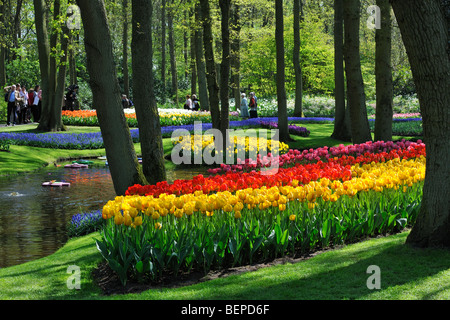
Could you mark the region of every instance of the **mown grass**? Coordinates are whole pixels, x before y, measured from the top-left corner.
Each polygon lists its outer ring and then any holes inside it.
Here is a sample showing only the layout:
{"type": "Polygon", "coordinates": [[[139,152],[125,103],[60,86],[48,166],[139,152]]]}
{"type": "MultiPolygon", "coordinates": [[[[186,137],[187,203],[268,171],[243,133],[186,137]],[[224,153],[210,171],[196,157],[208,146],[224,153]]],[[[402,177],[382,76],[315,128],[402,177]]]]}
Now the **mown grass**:
{"type": "Polygon", "coordinates": [[[110,300],[235,300],[418,300],[422,299],[439,300],[450,300],[450,251],[445,249],[415,249],[404,244],[409,232],[404,232],[393,236],[367,240],[322,253],[304,261],[279,265],[183,287],[171,289],[151,289],[138,294],[104,296],[93,281],[92,272],[100,261],[101,257],[95,246],[93,238],[99,236],[97,233],[71,240],[55,254],[29,263],[0,270],[0,299],[5,300],[110,300]],[[367,274],[367,268],[372,265],[380,266],[381,290],[369,290],[366,283],[371,274],[367,274]],[[68,267],[77,265],[81,271],[81,290],[68,290],[67,283],[71,275],[67,273],[68,267]]]}

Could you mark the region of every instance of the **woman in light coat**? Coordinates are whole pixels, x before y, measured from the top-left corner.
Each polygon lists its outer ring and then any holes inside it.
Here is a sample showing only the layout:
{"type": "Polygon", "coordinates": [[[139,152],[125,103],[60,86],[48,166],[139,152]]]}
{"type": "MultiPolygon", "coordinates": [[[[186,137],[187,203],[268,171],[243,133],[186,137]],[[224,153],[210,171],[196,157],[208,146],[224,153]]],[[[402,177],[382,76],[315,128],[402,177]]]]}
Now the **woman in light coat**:
{"type": "Polygon", "coordinates": [[[241,117],[245,119],[248,119],[249,117],[248,102],[245,93],[242,93],[241,96],[241,107],[240,105],[241,113],[241,117]]]}

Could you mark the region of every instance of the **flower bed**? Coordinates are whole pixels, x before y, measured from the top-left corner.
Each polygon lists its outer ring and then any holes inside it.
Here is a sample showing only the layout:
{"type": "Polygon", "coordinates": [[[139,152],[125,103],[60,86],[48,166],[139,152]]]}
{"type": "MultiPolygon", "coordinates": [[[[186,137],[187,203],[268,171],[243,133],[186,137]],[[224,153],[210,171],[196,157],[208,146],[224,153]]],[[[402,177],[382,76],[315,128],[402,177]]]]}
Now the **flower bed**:
{"type": "MultiPolygon", "coordinates": [[[[295,125],[288,125],[288,129],[290,134],[298,136],[307,137],[311,136],[310,135],[310,131],[304,127],[300,127],[295,125]]],[[[260,121],[260,124],[262,128],[274,129],[278,129],[278,123],[274,122],[260,121]]]]}
{"type": "MultiPolygon", "coordinates": [[[[196,111],[189,111],[182,109],[160,109],[159,114],[161,126],[178,126],[192,124],[197,121],[206,122],[211,122],[211,116],[210,112],[196,111]]],[[[62,111],[62,120],[65,125],[84,126],[99,126],[96,110],[79,110],[77,111],[62,111]]],[[[138,122],[134,110],[129,109],[125,113],[125,117],[127,118],[128,126],[133,128],[138,127],[138,122]]],[[[235,111],[230,114],[230,120],[239,120],[239,116],[235,111]]]]}
{"type": "MultiPolygon", "coordinates": [[[[366,152],[358,157],[345,156],[335,157],[329,163],[347,165],[348,174],[341,177],[338,165],[334,176],[326,177],[327,169],[317,173],[316,178],[303,180],[304,175],[309,173],[307,167],[296,175],[297,166],[283,172],[287,180],[273,178],[256,184],[255,174],[236,173],[221,181],[222,176],[207,178],[199,176],[193,179],[191,186],[176,192],[168,184],[158,186],[164,188],[148,196],[132,195],[117,197],[105,205],[101,214],[108,223],[96,244],[102,255],[124,284],[131,278],[151,281],[160,279],[165,272],[176,274],[194,269],[206,272],[212,269],[225,268],[312,250],[338,244],[355,241],[364,237],[396,231],[414,223],[420,204],[422,186],[425,175],[425,159],[420,145],[415,149],[410,147],[390,150],[390,157],[383,152],[373,154],[366,152]],[[240,178],[241,188],[231,186],[227,182],[240,178]],[[219,189],[203,190],[203,186],[214,182],[219,189]]],[[[318,167],[326,163],[308,163],[318,167]]]]}

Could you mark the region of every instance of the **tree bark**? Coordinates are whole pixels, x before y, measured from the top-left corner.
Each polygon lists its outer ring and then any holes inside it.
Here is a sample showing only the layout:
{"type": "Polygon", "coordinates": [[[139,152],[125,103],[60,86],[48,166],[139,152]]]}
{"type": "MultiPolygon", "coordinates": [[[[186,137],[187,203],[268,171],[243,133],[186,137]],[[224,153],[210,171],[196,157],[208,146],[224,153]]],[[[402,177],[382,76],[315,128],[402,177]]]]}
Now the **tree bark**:
{"type": "Polygon", "coordinates": [[[415,224],[407,240],[408,244],[420,247],[450,247],[450,183],[450,167],[449,163],[450,153],[449,127],[450,121],[450,66],[448,46],[449,42],[448,26],[444,12],[450,9],[447,2],[447,7],[439,7],[446,2],[437,0],[411,0],[407,1],[391,0],[391,1],[408,55],[420,105],[423,120],[424,140],[426,144],[426,176],[423,191],[423,197],[420,211],[415,224]]]}
{"type": "Polygon", "coordinates": [[[195,57],[196,61],[198,82],[199,92],[199,96],[200,106],[201,110],[208,111],[210,110],[209,105],[209,99],[207,83],[205,65],[204,55],[203,32],[201,24],[202,18],[201,19],[200,9],[198,4],[196,4],[195,13],[195,19],[200,25],[200,27],[197,27],[195,31],[195,50],[196,48],[195,57]]]}
{"type": "Polygon", "coordinates": [[[77,0],[77,4],[81,10],[81,15],[85,31],[85,46],[87,58],[87,66],[90,77],[90,84],[93,95],[93,103],[97,108],[97,114],[104,142],[115,191],[117,195],[124,195],[127,189],[134,184],[147,184],[139,164],[121,103],[121,92],[117,77],[112,48],[112,43],[103,0],[77,0]]]}
{"type": "Polygon", "coordinates": [[[197,81],[198,83],[196,60],[195,35],[195,34],[197,27],[194,17],[195,17],[195,13],[193,8],[191,8],[189,16],[190,25],[189,23],[190,35],[190,61],[191,83],[191,92],[192,94],[196,94],[198,93],[197,88],[197,81]]]}
{"type": "Polygon", "coordinates": [[[285,84],[285,59],[284,36],[284,27],[283,4],[283,0],[276,0],[275,3],[276,27],[275,33],[276,41],[276,50],[277,72],[276,78],[277,88],[278,112],[278,119],[279,137],[280,141],[286,143],[291,140],[289,133],[288,126],[287,103],[285,84]]]}
{"type": "Polygon", "coordinates": [[[221,108],[220,121],[220,129],[222,133],[223,141],[222,150],[224,151],[223,155],[225,155],[227,139],[228,138],[229,120],[229,83],[231,67],[230,62],[230,28],[229,30],[231,0],[219,0],[219,4],[221,12],[222,53],[222,57],[220,77],[221,90],[220,91],[221,108]]]}
{"type": "Polygon", "coordinates": [[[343,45],[344,41],[343,10],[343,0],[335,0],[334,5],[335,15],[334,28],[335,66],[335,117],[334,130],[331,136],[334,139],[350,142],[352,141],[350,127],[349,111],[346,107],[345,90],[344,62],[343,45]]]}
{"type": "MultiPolygon", "coordinates": [[[[178,87],[177,68],[175,48],[174,29],[173,24],[174,12],[174,8],[171,6],[168,11],[168,40],[170,60],[171,78],[171,86],[172,94],[175,98],[175,103],[177,106],[179,102],[178,91],[178,87]]],[[[173,0],[172,2],[171,4],[173,4],[173,0]]]]}
{"type": "Polygon", "coordinates": [[[363,79],[361,71],[360,52],[359,30],[360,22],[360,0],[344,0],[344,14],[345,38],[344,49],[345,67],[347,78],[348,101],[351,123],[352,143],[357,144],[364,143],[372,140],[367,113],[363,79]]]}
{"type": "Polygon", "coordinates": [[[294,117],[303,117],[303,78],[300,57],[301,40],[300,33],[300,23],[303,9],[302,8],[302,0],[294,0],[294,6],[293,10],[294,20],[294,24],[293,28],[294,34],[294,45],[293,60],[295,76],[295,98],[294,117]]]}
{"type": "Polygon", "coordinates": [[[161,18],[161,80],[163,87],[163,97],[164,103],[166,98],[165,94],[166,90],[166,38],[166,0],[162,0],[161,9],[162,7],[161,18]]]}
{"type": "MultiPolygon", "coordinates": [[[[0,85],[3,89],[6,85],[6,49],[4,45],[0,46],[0,85]]],[[[0,35],[2,43],[6,43],[6,35],[7,37],[5,24],[6,23],[5,14],[5,6],[4,2],[0,2],[0,35]]]]}
{"type": "Polygon", "coordinates": [[[377,0],[377,4],[381,11],[381,29],[376,29],[376,65],[375,69],[376,77],[376,100],[377,100],[375,128],[375,141],[392,141],[393,106],[393,82],[391,56],[391,47],[392,43],[391,38],[392,31],[391,20],[391,7],[388,0],[377,0]]]}
{"type": "Polygon", "coordinates": [[[152,29],[152,2],[145,0],[132,0],[132,65],[134,81],[140,84],[140,89],[148,95],[136,94],[134,98],[137,119],[139,124],[139,132],[143,164],[143,172],[149,184],[153,184],[166,180],[166,172],[164,162],[164,152],[161,131],[160,120],[154,92],[153,66],[152,29]]]}
{"type": "Polygon", "coordinates": [[[240,14],[240,5],[234,2],[231,17],[231,22],[230,26],[232,31],[232,36],[230,45],[231,53],[231,62],[230,60],[231,68],[231,74],[233,95],[235,102],[235,109],[236,111],[240,110],[240,101],[241,97],[240,84],[240,33],[241,29],[240,14]]]}
{"type": "Polygon", "coordinates": [[[219,96],[219,87],[217,81],[216,70],[213,47],[213,42],[210,9],[209,0],[200,0],[200,8],[202,20],[203,32],[203,40],[205,60],[206,72],[206,76],[208,89],[209,99],[209,106],[211,114],[212,120],[212,127],[220,130],[220,119],[219,96]]]}
{"type": "Polygon", "coordinates": [[[123,70],[124,94],[128,97],[130,97],[129,71],[128,64],[128,0],[123,0],[122,6],[123,28],[122,49],[123,53],[122,70],[123,70]]]}

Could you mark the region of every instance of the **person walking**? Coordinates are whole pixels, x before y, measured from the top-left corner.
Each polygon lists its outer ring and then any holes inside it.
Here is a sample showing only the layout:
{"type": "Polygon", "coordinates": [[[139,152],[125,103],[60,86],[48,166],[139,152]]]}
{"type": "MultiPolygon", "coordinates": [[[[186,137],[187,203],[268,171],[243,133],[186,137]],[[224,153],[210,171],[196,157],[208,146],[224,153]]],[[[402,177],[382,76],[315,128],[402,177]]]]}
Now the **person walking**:
{"type": "Polygon", "coordinates": [[[38,85],[36,85],[34,89],[33,96],[31,111],[32,111],[33,119],[34,122],[38,123],[40,119],[40,110],[39,112],[40,100],[39,96],[40,86],[38,85]]]}
{"type": "Polygon", "coordinates": [[[250,109],[250,118],[256,118],[258,117],[257,110],[257,106],[255,94],[253,92],[251,93],[250,94],[250,101],[249,105],[250,109]]]}
{"type": "Polygon", "coordinates": [[[186,101],[184,107],[184,109],[189,110],[191,110],[191,112],[193,108],[192,107],[192,103],[191,96],[189,95],[186,96],[186,101]]]}
{"type": "Polygon", "coordinates": [[[25,109],[24,111],[23,105],[24,101],[22,96],[21,95],[21,86],[22,85],[18,84],[16,86],[15,96],[16,114],[17,121],[19,124],[23,124],[22,120],[23,116],[25,109]]]}
{"type": "Polygon", "coordinates": [[[245,119],[248,119],[249,117],[248,103],[245,92],[244,94],[243,92],[241,95],[241,103],[240,107],[241,111],[241,117],[245,119]]]}
{"type": "Polygon", "coordinates": [[[25,86],[24,85],[21,89],[21,90],[19,93],[22,100],[21,105],[21,117],[20,122],[23,124],[27,124],[29,121],[29,114],[28,97],[28,93],[25,86]]]}
{"type": "Polygon", "coordinates": [[[17,120],[16,117],[16,100],[15,98],[16,86],[14,85],[9,88],[7,102],[8,102],[7,107],[7,126],[11,126],[11,116],[13,116],[12,126],[15,126],[17,120]]]}

